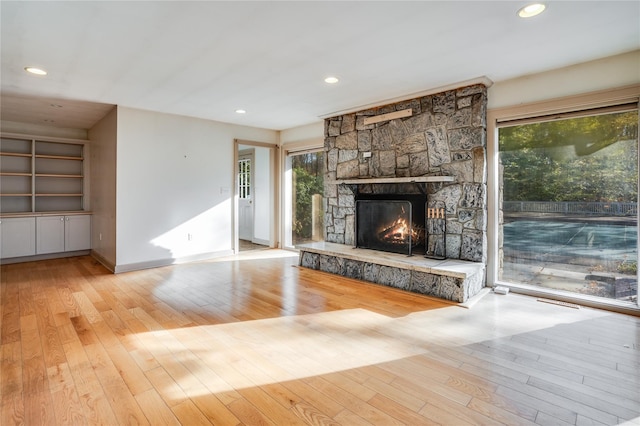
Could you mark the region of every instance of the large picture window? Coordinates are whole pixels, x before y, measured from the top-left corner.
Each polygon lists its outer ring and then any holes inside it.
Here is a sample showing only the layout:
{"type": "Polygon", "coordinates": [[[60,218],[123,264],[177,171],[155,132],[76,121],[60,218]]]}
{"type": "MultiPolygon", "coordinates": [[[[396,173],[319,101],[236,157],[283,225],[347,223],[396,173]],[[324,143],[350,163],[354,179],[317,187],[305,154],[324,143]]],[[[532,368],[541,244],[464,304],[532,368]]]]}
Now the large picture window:
{"type": "Polygon", "coordinates": [[[304,144],[300,144],[285,152],[284,161],[284,177],[283,196],[284,200],[283,223],[284,232],[283,237],[284,247],[294,249],[297,245],[324,241],[324,187],[325,157],[323,147],[304,144]]]}
{"type": "Polygon", "coordinates": [[[293,245],[319,241],[323,240],[324,219],[323,214],[323,201],[324,151],[315,151],[291,156],[291,165],[293,174],[292,191],[292,241],[293,245]]]}
{"type": "Polygon", "coordinates": [[[498,128],[499,176],[498,280],[510,283],[637,304],[638,214],[638,110],[624,110],[616,112],[599,111],[593,115],[582,114],[521,122],[503,124],[498,128]]]}

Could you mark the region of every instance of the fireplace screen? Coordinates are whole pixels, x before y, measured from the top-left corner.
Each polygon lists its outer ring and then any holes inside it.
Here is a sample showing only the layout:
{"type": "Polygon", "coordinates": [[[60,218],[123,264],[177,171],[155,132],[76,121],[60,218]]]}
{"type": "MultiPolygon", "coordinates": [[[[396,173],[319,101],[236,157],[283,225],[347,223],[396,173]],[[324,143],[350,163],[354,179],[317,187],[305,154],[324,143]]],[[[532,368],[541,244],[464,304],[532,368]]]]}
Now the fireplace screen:
{"type": "MultiPolygon", "coordinates": [[[[356,205],[356,247],[365,248],[411,255],[414,248],[424,244],[424,225],[414,223],[414,218],[412,212],[412,205],[411,201],[387,200],[357,200],[356,205]]],[[[420,222],[424,222],[424,215],[421,216],[420,222]]]]}

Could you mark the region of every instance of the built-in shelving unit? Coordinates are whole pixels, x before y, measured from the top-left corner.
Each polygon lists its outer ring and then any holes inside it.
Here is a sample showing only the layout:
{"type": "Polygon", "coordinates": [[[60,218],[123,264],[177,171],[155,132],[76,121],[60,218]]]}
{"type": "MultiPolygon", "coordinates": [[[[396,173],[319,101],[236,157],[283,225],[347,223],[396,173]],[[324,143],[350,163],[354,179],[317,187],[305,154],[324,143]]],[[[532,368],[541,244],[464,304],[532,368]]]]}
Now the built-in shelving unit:
{"type": "Polygon", "coordinates": [[[79,144],[64,144],[52,142],[35,141],[35,211],[71,211],[83,209],[83,150],[84,146],[79,144]]]}
{"type": "Polygon", "coordinates": [[[85,160],[84,156],[85,146],[83,141],[73,142],[7,137],[3,136],[0,140],[0,213],[76,212],[85,210],[85,160]]]}
{"type": "Polygon", "coordinates": [[[31,212],[33,205],[33,140],[28,140],[2,138],[0,141],[0,212],[31,212]]]}
{"type": "Polygon", "coordinates": [[[85,141],[22,137],[18,135],[3,134],[0,138],[0,263],[13,262],[43,258],[60,257],[88,253],[91,247],[91,215],[85,202],[88,196],[86,179],[88,166],[85,160],[89,148],[85,141]]]}

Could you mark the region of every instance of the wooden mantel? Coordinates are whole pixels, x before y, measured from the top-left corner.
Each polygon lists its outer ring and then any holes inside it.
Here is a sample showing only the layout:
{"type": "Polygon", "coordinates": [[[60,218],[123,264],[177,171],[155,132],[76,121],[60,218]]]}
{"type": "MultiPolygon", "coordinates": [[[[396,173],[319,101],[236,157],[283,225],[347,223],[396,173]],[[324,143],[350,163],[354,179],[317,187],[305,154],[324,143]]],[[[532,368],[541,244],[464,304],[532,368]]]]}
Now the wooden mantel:
{"type": "Polygon", "coordinates": [[[422,176],[418,177],[393,177],[371,178],[341,179],[330,181],[331,184],[347,184],[351,185],[356,184],[378,184],[401,183],[424,183],[447,182],[454,182],[455,178],[452,176],[422,176]]]}

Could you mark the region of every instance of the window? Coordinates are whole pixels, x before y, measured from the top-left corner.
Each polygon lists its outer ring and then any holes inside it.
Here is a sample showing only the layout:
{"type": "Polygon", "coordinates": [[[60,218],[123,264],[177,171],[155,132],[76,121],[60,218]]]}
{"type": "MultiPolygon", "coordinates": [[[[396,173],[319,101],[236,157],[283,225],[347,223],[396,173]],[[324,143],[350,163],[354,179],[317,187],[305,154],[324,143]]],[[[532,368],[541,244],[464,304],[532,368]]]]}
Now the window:
{"type": "Polygon", "coordinates": [[[497,280],[504,283],[541,288],[549,291],[601,298],[637,305],[638,217],[637,213],[638,191],[638,112],[635,106],[611,109],[519,121],[504,121],[498,125],[498,197],[497,280]]]}
{"type": "Polygon", "coordinates": [[[238,164],[239,169],[238,172],[239,199],[250,199],[251,195],[251,159],[249,158],[239,159],[238,164]]]}
{"type": "Polygon", "coordinates": [[[323,165],[324,151],[305,153],[292,156],[293,183],[292,216],[293,233],[292,238],[294,245],[316,241],[322,241],[324,231],[323,194],[324,190],[323,179],[324,169],[323,165]]]}
{"type": "Polygon", "coordinates": [[[324,160],[325,156],[322,148],[300,148],[300,151],[287,151],[285,166],[285,208],[284,247],[293,248],[297,245],[324,240],[324,175],[325,171],[324,160]]]}

